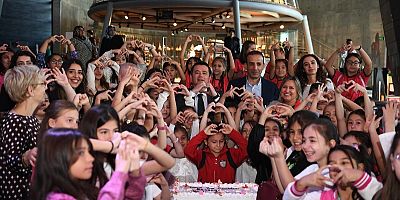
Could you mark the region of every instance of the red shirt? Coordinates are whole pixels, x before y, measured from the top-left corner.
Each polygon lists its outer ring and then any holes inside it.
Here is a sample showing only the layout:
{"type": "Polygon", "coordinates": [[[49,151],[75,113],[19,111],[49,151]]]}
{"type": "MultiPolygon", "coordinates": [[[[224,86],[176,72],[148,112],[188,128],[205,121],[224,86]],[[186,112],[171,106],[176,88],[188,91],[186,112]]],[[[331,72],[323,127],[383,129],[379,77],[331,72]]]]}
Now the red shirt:
{"type": "Polygon", "coordinates": [[[234,72],[235,74],[239,74],[239,76],[234,76],[234,79],[241,78],[247,76],[247,71],[244,70],[244,64],[241,63],[239,59],[235,59],[234,65],[235,63],[235,68],[234,72]]]}
{"type": "MultiPolygon", "coordinates": [[[[350,77],[345,74],[341,73],[339,70],[335,70],[335,72],[332,80],[335,86],[337,86],[342,84],[345,82],[354,81],[354,82],[359,84],[364,87],[366,87],[366,85],[370,76],[366,76],[364,72],[362,71],[353,76],[350,77]]],[[[354,90],[350,90],[348,91],[344,91],[341,95],[353,101],[359,97],[364,95],[359,91],[355,92],[354,90]]]]}
{"type": "MultiPolygon", "coordinates": [[[[212,183],[220,181],[224,183],[235,183],[235,169],[229,164],[226,153],[229,149],[225,146],[217,157],[215,157],[208,148],[204,149],[198,149],[197,147],[208,137],[203,130],[201,132],[191,139],[184,150],[186,158],[192,162],[198,167],[200,163],[202,158],[203,151],[205,151],[206,155],[205,163],[203,167],[199,169],[198,176],[198,181],[204,183],[212,183]]],[[[238,149],[233,148],[229,148],[232,158],[235,164],[239,167],[247,158],[247,142],[239,132],[235,130],[231,130],[233,131],[229,134],[229,138],[233,140],[239,147],[238,149]]]]}
{"type": "Polygon", "coordinates": [[[219,79],[214,79],[212,76],[211,80],[211,83],[215,90],[220,93],[224,93],[226,92],[229,81],[226,75],[225,75],[223,79],[223,82],[221,86],[220,81],[219,79]]]}
{"type": "Polygon", "coordinates": [[[191,81],[189,71],[186,71],[185,75],[186,81],[186,87],[189,88],[191,87],[191,81]]]}

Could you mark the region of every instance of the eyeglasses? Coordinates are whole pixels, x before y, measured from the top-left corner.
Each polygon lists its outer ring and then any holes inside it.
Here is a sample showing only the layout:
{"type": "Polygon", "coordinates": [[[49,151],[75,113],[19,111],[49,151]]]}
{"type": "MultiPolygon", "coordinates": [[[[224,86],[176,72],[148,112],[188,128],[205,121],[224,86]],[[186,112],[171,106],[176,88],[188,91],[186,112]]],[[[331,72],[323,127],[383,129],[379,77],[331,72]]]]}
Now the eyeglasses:
{"type": "Polygon", "coordinates": [[[354,65],[358,65],[361,63],[358,61],[352,62],[350,61],[345,62],[350,65],[356,66],[354,65]]]}
{"type": "Polygon", "coordinates": [[[63,64],[63,61],[60,61],[54,60],[49,62],[54,65],[56,64],[61,65],[63,64]]]}

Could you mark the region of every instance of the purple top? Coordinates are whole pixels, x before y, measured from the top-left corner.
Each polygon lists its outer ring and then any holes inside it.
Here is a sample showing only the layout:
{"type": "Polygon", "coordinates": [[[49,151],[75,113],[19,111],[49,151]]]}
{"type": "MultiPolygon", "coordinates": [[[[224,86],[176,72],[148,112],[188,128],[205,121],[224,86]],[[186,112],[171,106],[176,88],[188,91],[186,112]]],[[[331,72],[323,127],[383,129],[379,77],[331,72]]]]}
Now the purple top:
{"type": "MultiPolygon", "coordinates": [[[[142,171],[138,177],[135,177],[121,172],[115,171],[110,179],[107,183],[100,191],[98,198],[98,200],[114,200],[131,199],[129,200],[137,199],[141,199],[144,193],[144,189],[146,180],[146,177],[142,175],[142,171]],[[128,186],[125,192],[125,185],[128,181],[128,186]]],[[[52,192],[47,195],[46,200],[76,200],[75,198],[65,193],[60,193],[52,192]]]]}

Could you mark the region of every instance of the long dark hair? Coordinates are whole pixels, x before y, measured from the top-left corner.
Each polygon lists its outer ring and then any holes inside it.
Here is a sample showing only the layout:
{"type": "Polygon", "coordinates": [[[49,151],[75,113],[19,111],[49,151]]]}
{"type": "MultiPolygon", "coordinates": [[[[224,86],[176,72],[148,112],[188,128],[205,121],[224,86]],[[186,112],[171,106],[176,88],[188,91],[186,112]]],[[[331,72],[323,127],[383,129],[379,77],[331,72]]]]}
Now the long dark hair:
{"type": "MultiPolygon", "coordinates": [[[[364,166],[364,170],[367,174],[371,175],[371,169],[372,167],[367,158],[368,153],[366,147],[362,145],[358,146],[358,150],[351,146],[345,145],[336,145],[334,148],[330,149],[330,150],[327,157],[328,159],[328,165],[329,163],[329,159],[330,155],[334,152],[339,151],[343,152],[350,161],[351,164],[353,169],[357,169],[357,166],[354,166],[352,160],[356,160],[356,164],[363,164],[364,166]]],[[[358,193],[357,189],[353,187],[352,190],[352,199],[363,199],[359,193],[358,193]]]]}
{"type": "Polygon", "coordinates": [[[92,200],[96,199],[99,191],[94,184],[90,184],[91,180],[79,180],[71,178],[69,171],[70,167],[76,162],[79,156],[76,150],[78,148],[86,141],[89,146],[89,150],[92,155],[93,153],[91,144],[88,138],[83,135],[80,131],[73,129],[59,128],[57,129],[50,129],[46,131],[41,142],[39,143],[38,150],[38,155],[36,163],[36,169],[34,173],[34,177],[31,191],[32,195],[32,199],[45,200],[49,193],[54,192],[64,193],[70,195],[79,200],[88,199],[92,200]]]}
{"type": "Polygon", "coordinates": [[[86,93],[87,91],[87,86],[86,88],[87,82],[86,77],[86,73],[85,69],[86,69],[81,61],[77,59],[70,59],[64,62],[63,61],[62,68],[65,70],[66,74],[72,64],[76,64],[80,66],[82,70],[83,77],[82,81],[78,87],[76,88],[75,89],[76,93],[86,93]]]}
{"type": "Polygon", "coordinates": [[[255,42],[251,41],[252,40],[248,40],[243,43],[242,49],[239,55],[239,59],[242,64],[246,64],[247,62],[247,52],[251,45],[255,45],[255,42]]]}
{"type": "Polygon", "coordinates": [[[74,110],[78,111],[76,107],[72,102],[65,100],[57,100],[52,102],[51,102],[49,106],[46,108],[44,117],[41,123],[41,125],[39,131],[38,141],[40,142],[44,132],[50,128],[48,124],[49,123],[49,119],[55,119],[61,116],[65,110],[74,110]]]}
{"type": "MultiPolygon", "coordinates": [[[[97,128],[101,127],[106,123],[111,120],[116,120],[118,125],[118,130],[120,130],[120,122],[119,117],[117,113],[114,108],[107,104],[101,104],[91,108],[91,109],[86,112],[83,118],[80,123],[79,128],[80,131],[89,138],[98,139],[97,134],[97,128]]],[[[99,181],[101,186],[104,186],[108,180],[103,164],[106,160],[110,164],[113,169],[115,169],[115,155],[95,151],[94,155],[95,159],[93,173],[94,176],[98,176],[99,181]]]]}
{"type": "Polygon", "coordinates": [[[396,128],[396,133],[393,140],[390,150],[390,154],[387,159],[386,164],[386,170],[384,181],[385,179],[385,183],[380,193],[380,198],[378,199],[387,200],[400,199],[400,192],[399,194],[400,188],[400,181],[397,177],[395,173],[394,169],[392,169],[392,159],[396,159],[394,158],[394,154],[396,150],[400,144],[400,128],[398,125],[396,128]]]}
{"type": "Polygon", "coordinates": [[[21,56],[26,56],[30,57],[31,61],[33,65],[36,65],[37,60],[36,59],[36,58],[31,52],[27,51],[20,50],[16,52],[13,56],[11,60],[11,64],[9,68],[12,68],[16,66],[17,59],[21,56]]]}
{"type": "Polygon", "coordinates": [[[307,75],[304,69],[304,65],[303,63],[305,58],[309,57],[313,57],[316,61],[318,67],[316,76],[316,80],[322,83],[326,83],[326,79],[327,77],[325,72],[321,64],[319,59],[316,55],[312,54],[308,54],[301,57],[301,58],[298,62],[298,66],[296,67],[296,71],[295,73],[299,80],[301,85],[301,87],[304,91],[304,87],[308,84],[308,80],[307,75]]]}

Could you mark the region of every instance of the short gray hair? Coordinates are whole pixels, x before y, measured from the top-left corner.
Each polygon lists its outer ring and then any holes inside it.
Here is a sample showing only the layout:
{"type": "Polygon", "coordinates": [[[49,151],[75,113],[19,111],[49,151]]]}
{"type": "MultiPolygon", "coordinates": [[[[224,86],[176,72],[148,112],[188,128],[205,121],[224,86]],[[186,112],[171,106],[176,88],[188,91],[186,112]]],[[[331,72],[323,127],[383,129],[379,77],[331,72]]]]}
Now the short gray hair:
{"type": "Polygon", "coordinates": [[[4,83],[5,89],[12,100],[18,103],[25,101],[27,98],[26,94],[29,86],[36,84],[45,79],[44,73],[35,65],[23,65],[21,66],[17,66],[8,70],[5,74],[4,79],[4,83]]]}

